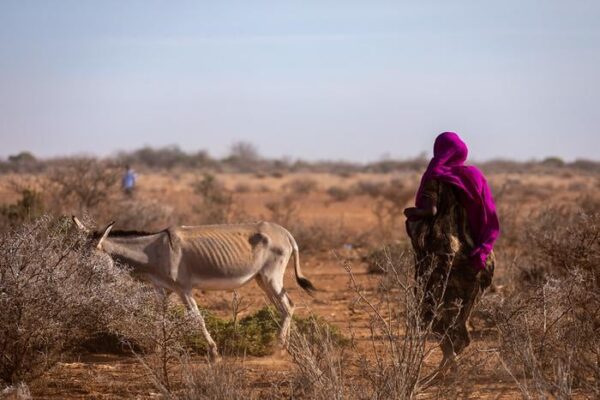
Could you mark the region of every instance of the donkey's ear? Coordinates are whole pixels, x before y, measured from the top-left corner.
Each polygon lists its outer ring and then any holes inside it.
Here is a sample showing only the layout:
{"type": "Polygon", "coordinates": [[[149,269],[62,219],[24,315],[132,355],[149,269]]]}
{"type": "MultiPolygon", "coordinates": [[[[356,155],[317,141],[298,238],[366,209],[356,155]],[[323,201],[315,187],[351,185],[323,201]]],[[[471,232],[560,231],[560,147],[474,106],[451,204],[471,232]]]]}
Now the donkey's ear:
{"type": "Polygon", "coordinates": [[[115,221],[110,222],[108,225],[104,230],[98,243],[96,247],[99,249],[103,248],[102,247],[102,243],[108,236],[115,223],[115,221]]]}
{"type": "Polygon", "coordinates": [[[77,217],[73,216],[72,215],[72,219],[77,228],[82,231],[86,233],[89,233],[90,231],[89,229],[85,227],[77,217]]]}

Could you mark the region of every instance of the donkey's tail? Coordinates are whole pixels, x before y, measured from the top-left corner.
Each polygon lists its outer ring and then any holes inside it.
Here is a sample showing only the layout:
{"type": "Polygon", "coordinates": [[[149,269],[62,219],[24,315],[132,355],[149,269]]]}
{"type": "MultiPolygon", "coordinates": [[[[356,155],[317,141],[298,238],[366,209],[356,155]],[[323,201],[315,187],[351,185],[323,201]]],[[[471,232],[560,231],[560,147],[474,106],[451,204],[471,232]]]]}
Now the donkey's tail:
{"type": "Polygon", "coordinates": [[[285,230],[287,234],[290,243],[292,247],[292,252],[294,259],[294,266],[297,284],[308,293],[312,295],[317,290],[311,282],[310,280],[305,277],[302,273],[300,265],[299,256],[299,251],[298,246],[294,238],[289,231],[285,230]]]}

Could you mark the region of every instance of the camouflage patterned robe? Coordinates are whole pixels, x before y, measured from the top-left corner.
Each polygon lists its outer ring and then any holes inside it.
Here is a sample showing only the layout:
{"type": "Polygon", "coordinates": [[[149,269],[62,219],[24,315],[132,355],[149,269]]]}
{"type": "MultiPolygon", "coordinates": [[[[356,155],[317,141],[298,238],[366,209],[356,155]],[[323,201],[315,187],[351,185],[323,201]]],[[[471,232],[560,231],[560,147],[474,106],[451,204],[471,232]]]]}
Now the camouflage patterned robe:
{"type": "Polygon", "coordinates": [[[458,198],[463,194],[447,183],[431,180],[425,183],[424,193],[437,208],[437,212],[435,216],[414,221],[407,221],[407,229],[415,252],[416,264],[416,279],[424,285],[425,297],[421,311],[421,317],[424,324],[433,321],[433,331],[443,337],[442,346],[445,352],[452,351],[457,355],[471,342],[466,325],[472,309],[485,289],[490,286],[494,270],[495,259],[493,253],[488,257],[485,270],[480,273],[471,265],[468,257],[473,248],[473,241],[470,235],[466,213],[458,198]]]}

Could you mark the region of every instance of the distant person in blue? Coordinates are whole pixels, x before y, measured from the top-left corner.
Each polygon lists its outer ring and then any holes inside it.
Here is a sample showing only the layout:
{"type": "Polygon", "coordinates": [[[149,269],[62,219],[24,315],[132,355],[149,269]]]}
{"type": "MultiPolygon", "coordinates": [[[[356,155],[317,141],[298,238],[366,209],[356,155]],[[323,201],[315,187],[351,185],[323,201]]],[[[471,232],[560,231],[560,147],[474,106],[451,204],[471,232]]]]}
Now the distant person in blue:
{"type": "Polygon", "coordinates": [[[132,196],[134,191],[137,177],[137,175],[133,169],[128,165],[125,167],[126,171],[124,175],[123,174],[122,183],[122,188],[125,194],[129,196],[132,196]]]}

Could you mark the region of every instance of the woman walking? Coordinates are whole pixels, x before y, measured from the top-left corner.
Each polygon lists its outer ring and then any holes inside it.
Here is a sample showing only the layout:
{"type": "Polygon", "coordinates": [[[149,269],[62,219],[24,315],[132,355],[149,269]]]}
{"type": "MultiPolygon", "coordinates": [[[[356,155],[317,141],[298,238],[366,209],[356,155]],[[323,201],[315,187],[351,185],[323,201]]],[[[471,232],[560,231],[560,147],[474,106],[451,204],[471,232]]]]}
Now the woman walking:
{"type": "Polygon", "coordinates": [[[425,325],[431,323],[433,331],[441,337],[441,346],[444,357],[440,366],[445,366],[470,344],[467,322],[472,309],[485,289],[490,286],[494,270],[493,245],[499,234],[499,224],[491,191],[483,174],[475,167],[464,164],[468,152],[466,144],[454,132],[444,132],[435,139],[434,154],[422,178],[416,197],[415,206],[405,210],[407,232],[411,239],[416,257],[416,277],[424,291],[424,299],[420,317],[425,325]]]}

